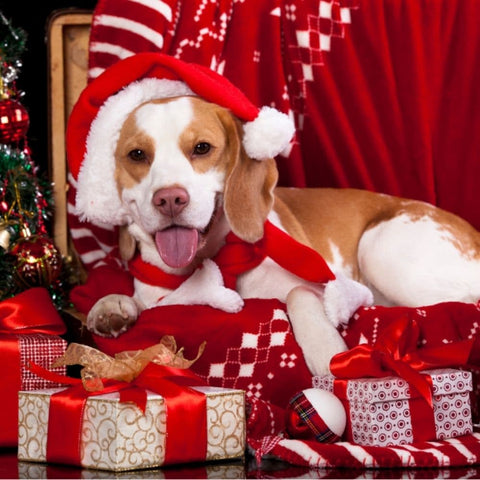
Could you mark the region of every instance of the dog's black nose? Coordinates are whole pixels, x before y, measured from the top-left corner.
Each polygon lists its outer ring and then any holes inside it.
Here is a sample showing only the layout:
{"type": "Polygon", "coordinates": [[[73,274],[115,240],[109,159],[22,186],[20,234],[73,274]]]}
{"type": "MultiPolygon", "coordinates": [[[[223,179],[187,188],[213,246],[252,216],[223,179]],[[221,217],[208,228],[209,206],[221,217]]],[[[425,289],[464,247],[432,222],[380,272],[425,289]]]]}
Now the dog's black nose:
{"type": "Polygon", "coordinates": [[[189,203],[189,194],[184,188],[178,187],[166,187],[168,188],[163,188],[155,192],[153,196],[153,204],[161,213],[172,218],[179,214],[189,203]]]}

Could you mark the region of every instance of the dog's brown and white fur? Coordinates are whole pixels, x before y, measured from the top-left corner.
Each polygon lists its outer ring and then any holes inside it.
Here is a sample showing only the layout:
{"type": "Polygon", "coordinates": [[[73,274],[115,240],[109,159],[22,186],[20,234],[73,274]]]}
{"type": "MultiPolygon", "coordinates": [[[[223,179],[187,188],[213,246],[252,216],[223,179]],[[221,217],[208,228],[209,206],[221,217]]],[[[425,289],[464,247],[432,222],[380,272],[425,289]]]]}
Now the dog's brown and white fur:
{"type": "Polygon", "coordinates": [[[87,326],[101,335],[118,335],[132,324],[143,309],[159,305],[178,303],[202,303],[233,312],[241,309],[245,298],[278,298],[286,303],[295,336],[313,373],[325,373],[330,357],[346,347],[337,331],[338,322],[346,320],[359,305],[368,303],[415,306],[447,301],[477,302],[480,298],[480,234],[466,222],[451,214],[424,203],[353,189],[302,189],[277,187],[277,170],[273,158],[260,161],[248,158],[242,146],[242,124],[225,109],[192,96],[185,96],[146,102],[131,112],[121,130],[115,153],[115,180],[123,207],[128,213],[128,224],[122,230],[120,245],[125,259],[130,258],[138,248],[144,260],[168,272],[177,274],[194,273],[179,289],[172,291],[136,282],[134,298],[116,295],[100,299],[88,315],[87,326]],[[224,288],[221,275],[211,259],[223,244],[225,235],[231,230],[247,242],[254,242],[262,238],[264,221],[268,218],[295,238],[320,252],[337,276],[337,280],[319,286],[304,282],[269,259],[239,278],[237,292],[224,288]],[[155,240],[156,233],[174,226],[191,229],[198,238],[196,251],[182,253],[177,266],[168,265],[159,253],[155,240]]]}

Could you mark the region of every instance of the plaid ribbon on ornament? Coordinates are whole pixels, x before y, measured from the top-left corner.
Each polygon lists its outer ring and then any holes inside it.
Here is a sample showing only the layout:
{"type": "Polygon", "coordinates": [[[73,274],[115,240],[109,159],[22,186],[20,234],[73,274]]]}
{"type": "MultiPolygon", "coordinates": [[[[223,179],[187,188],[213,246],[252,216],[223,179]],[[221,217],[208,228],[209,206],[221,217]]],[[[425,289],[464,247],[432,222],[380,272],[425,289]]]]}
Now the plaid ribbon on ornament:
{"type": "Polygon", "coordinates": [[[293,409],[311,430],[317,441],[324,443],[333,443],[340,440],[340,437],[333,433],[312,405],[302,391],[290,399],[290,404],[293,409]]]}

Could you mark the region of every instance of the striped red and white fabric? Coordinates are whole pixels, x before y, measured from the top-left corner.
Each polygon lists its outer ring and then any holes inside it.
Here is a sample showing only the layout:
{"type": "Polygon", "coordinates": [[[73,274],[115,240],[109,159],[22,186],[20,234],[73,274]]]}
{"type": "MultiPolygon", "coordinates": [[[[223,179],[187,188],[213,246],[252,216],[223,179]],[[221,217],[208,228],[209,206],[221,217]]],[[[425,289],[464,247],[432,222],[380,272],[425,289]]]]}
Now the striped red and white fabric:
{"type": "Polygon", "coordinates": [[[341,442],[333,444],[323,444],[318,442],[289,439],[278,437],[265,437],[254,443],[257,448],[258,457],[268,454],[279,458],[292,464],[318,468],[341,468],[346,467],[351,469],[413,467],[449,467],[473,465],[480,463],[480,434],[473,434],[438,442],[425,442],[412,445],[406,445],[394,447],[365,447],[347,442],[341,442]]]}
{"type": "Polygon", "coordinates": [[[118,231],[116,227],[104,225],[95,225],[89,222],[85,222],[80,219],[75,210],[76,182],[72,175],[69,173],[68,178],[69,187],[67,195],[67,210],[69,230],[74,247],[88,273],[94,268],[102,266],[108,266],[114,269],[122,268],[120,257],[117,250],[118,238],[118,231]]]}

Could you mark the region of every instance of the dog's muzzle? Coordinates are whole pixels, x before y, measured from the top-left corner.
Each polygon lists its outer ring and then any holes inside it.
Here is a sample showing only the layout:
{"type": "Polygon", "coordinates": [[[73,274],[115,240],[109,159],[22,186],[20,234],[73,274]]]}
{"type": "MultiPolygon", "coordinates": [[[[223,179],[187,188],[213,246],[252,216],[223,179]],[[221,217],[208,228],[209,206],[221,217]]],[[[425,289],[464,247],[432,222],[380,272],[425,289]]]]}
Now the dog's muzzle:
{"type": "Polygon", "coordinates": [[[216,198],[214,210],[207,226],[200,230],[188,226],[175,223],[175,219],[183,210],[188,205],[190,200],[188,192],[184,189],[179,187],[172,187],[159,190],[155,194],[153,198],[153,202],[158,211],[165,216],[172,218],[172,225],[162,230],[156,232],[154,236],[155,242],[158,252],[164,263],[173,268],[182,268],[188,266],[194,259],[200,245],[207,235],[218,216],[220,209],[220,203],[219,198],[216,198]]]}

